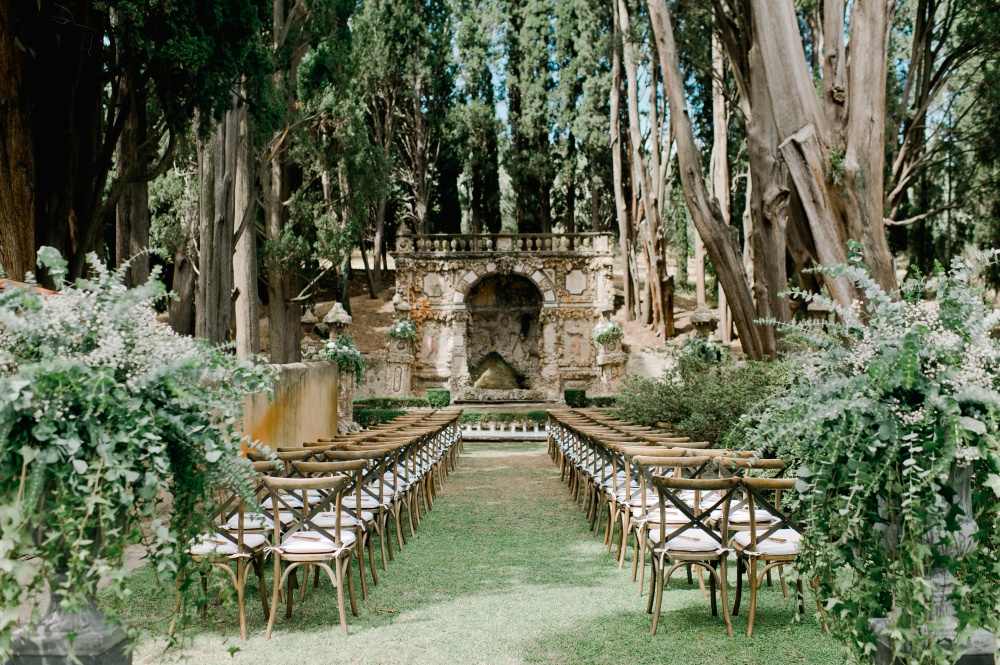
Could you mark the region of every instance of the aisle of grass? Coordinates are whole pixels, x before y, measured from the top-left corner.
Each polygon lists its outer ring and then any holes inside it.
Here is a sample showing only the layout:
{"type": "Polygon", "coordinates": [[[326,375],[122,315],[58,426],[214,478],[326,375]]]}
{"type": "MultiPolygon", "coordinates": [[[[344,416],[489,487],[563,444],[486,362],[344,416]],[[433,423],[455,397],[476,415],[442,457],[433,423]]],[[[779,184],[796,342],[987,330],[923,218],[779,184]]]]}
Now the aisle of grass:
{"type": "MultiPolygon", "coordinates": [[[[680,579],[666,592],[659,635],[649,636],[650,619],[626,569],[620,572],[569,497],[541,444],[467,443],[458,471],[450,477],[433,510],[424,520],[415,538],[389,566],[356,617],[349,616],[351,636],[344,638],[337,623],[336,596],[327,583],[312,591],[288,621],[280,612],[272,640],[263,639],[264,620],[254,587],[247,591],[251,638],[241,642],[234,608],[213,608],[208,619],[197,623],[184,650],[163,654],[163,639],[143,637],[137,650],[135,663],[158,663],[180,658],[195,665],[231,662],[258,665],[358,663],[482,664],[542,663],[772,665],[799,663],[839,665],[844,662],[838,648],[810,616],[794,624],[794,600],[783,598],[777,588],[766,590],[760,602],[754,639],[745,639],[745,615],[733,620],[738,637],[727,638],[721,617],[710,617],[707,600],[680,579]]],[[[145,629],[152,628],[169,610],[169,599],[151,592],[152,576],[142,568],[129,579],[134,594],[125,618],[145,629]]]]}

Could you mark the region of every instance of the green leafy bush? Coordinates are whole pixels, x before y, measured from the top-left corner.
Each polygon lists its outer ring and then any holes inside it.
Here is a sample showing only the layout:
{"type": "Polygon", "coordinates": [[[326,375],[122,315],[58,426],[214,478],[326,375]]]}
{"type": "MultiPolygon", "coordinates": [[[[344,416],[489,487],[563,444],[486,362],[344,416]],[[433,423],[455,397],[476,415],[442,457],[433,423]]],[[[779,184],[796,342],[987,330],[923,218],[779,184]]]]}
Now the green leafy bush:
{"type": "Polygon", "coordinates": [[[449,406],[451,402],[451,395],[450,390],[436,388],[426,389],[426,398],[430,406],[434,408],[444,408],[449,406]]]}
{"type": "Polygon", "coordinates": [[[520,423],[525,422],[543,424],[547,423],[548,415],[547,411],[539,410],[522,412],[508,411],[480,411],[464,410],[460,420],[462,424],[490,423],[507,424],[514,422],[520,423]]]}
{"type": "Polygon", "coordinates": [[[387,409],[405,409],[429,407],[430,403],[426,398],[416,397],[389,397],[385,398],[360,398],[353,401],[354,408],[387,409]]]}
{"type": "Polygon", "coordinates": [[[360,351],[349,334],[343,334],[334,339],[327,341],[320,353],[321,359],[330,360],[336,362],[341,372],[354,372],[356,384],[360,385],[363,380],[366,364],[360,351]]]}
{"type": "Polygon", "coordinates": [[[418,341],[418,331],[414,322],[410,318],[391,325],[386,335],[391,339],[395,339],[405,341],[414,344],[418,341]]]}
{"type": "Polygon", "coordinates": [[[564,389],[564,400],[568,407],[573,408],[585,408],[587,405],[586,391],[583,389],[564,389]]]}
{"type": "Polygon", "coordinates": [[[370,427],[388,422],[400,416],[407,415],[407,411],[399,409],[371,408],[365,408],[361,409],[355,409],[353,413],[355,422],[364,429],[370,427]]]}
{"type": "Polygon", "coordinates": [[[787,366],[782,363],[760,362],[735,363],[731,357],[705,354],[701,348],[688,347],[677,357],[677,365],[668,370],[661,379],[651,379],[635,375],[626,376],[617,400],[617,411],[623,419],[652,427],[662,422],[672,423],[674,432],[697,440],[720,441],[728,436],[730,445],[739,446],[742,429],[736,427],[742,416],[768,397],[786,385],[787,366]]]}
{"type": "Polygon", "coordinates": [[[617,396],[597,396],[595,397],[588,397],[587,402],[588,406],[598,408],[608,408],[615,407],[618,402],[617,396]]]}
{"type": "Polygon", "coordinates": [[[998,552],[1000,548],[1000,448],[1000,342],[990,337],[1000,312],[987,306],[971,281],[978,265],[958,258],[950,272],[936,274],[936,300],[923,299],[930,285],[920,278],[906,281],[897,299],[882,290],[861,261],[859,246],[850,245],[851,265],[818,269],[826,275],[850,279],[867,300],[849,308],[796,291],[797,296],[832,306],[843,323],[826,323],[824,329],[784,326],[785,332],[798,337],[806,347],[791,357],[792,383],[789,392],[776,396],[744,422],[748,443],[799,461],[796,507],[806,528],[800,565],[804,579],[817,580],[832,629],[858,660],[867,659],[876,642],[866,622],[873,617],[890,617],[894,644],[907,647],[906,663],[952,663],[956,657],[927,633],[943,627],[935,612],[935,581],[955,577],[956,587],[949,600],[961,603],[956,618],[960,644],[975,626],[997,626],[998,552]],[[971,474],[971,496],[959,494],[959,477],[971,474]]]}
{"type": "Polygon", "coordinates": [[[239,452],[246,441],[240,432],[243,402],[249,392],[269,392],[272,378],[269,368],[236,359],[202,341],[178,335],[157,321],[153,305],[166,295],[154,269],[151,281],[131,290],[123,285],[127,264],[112,273],[92,254],[88,256],[90,278],[65,283],[66,263],[52,248],[41,248],[37,260],[57,285],[58,295],[44,296],[30,288],[8,288],[0,296],[0,600],[0,661],[6,661],[11,629],[17,624],[19,599],[56,584],[65,611],[78,611],[93,598],[99,580],[112,579],[105,594],[115,615],[128,595],[121,582],[126,548],[141,544],[165,594],[183,593],[177,618],[182,626],[206,597],[197,579],[211,565],[194,563],[186,545],[210,527],[215,487],[227,488],[254,504],[255,473],[239,452]],[[25,554],[38,556],[37,566],[21,562],[25,554]]]}

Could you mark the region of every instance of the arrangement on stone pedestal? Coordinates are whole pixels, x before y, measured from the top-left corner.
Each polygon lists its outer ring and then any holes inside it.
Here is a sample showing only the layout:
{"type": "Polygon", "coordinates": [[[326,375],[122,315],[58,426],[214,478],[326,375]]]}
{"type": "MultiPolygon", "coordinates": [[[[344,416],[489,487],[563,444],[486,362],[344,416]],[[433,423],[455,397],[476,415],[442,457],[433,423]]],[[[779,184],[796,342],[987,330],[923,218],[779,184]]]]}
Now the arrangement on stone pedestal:
{"type": "Polygon", "coordinates": [[[450,388],[456,400],[534,400],[557,399],[565,388],[582,388],[593,394],[611,393],[624,372],[627,356],[622,352],[620,337],[614,349],[590,343],[594,327],[613,312],[614,293],[612,280],[613,258],[610,235],[594,233],[567,234],[413,235],[403,228],[397,235],[395,306],[398,322],[412,321],[419,332],[416,340],[390,336],[386,386],[388,395],[402,396],[436,387],[450,388]]]}

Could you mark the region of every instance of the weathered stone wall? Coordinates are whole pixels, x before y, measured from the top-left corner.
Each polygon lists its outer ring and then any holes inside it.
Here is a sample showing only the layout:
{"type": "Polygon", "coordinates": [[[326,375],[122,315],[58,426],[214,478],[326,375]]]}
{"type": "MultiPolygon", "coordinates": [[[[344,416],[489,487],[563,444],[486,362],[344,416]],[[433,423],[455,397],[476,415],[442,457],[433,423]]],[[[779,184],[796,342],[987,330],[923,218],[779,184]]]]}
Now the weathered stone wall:
{"type": "Polygon", "coordinates": [[[471,368],[493,350],[530,379],[531,397],[560,398],[564,387],[585,388],[593,394],[608,390],[590,334],[597,321],[613,310],[612,255],[609,236],[594,234],[566,236],[412,236],[400,233],[395,254],[397,273],[396,310],[399,318],[412,317],[420,329],[422,337],[413,362],[412,393],[419,394],[428,387],[449,387],[456,398],[472,397],[471,368]]]}
{"type": "Polygon", "coordinates": [[[277,447],[300,447],[303,442],[336,435],[338,428],[338,369],[335,362],[322,362],[297,363],[273,366],[277,373],[274,383],[274,395],[270,400],[265,396],[252,396],[247,399],[244,412],[244,432],[273,449],[277,447]]]}

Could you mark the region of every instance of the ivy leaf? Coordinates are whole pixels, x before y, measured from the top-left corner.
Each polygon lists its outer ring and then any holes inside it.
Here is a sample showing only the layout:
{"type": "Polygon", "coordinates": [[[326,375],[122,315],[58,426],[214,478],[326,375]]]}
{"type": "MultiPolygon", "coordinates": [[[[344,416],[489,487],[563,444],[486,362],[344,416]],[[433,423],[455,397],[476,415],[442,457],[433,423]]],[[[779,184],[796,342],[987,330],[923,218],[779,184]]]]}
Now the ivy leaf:
{"type": "Polygon", "coordinates": [[[978,435],[984,435],[987,430],[986,425],[981,421],[974,418],[964,416],[960,416],[958,420],[960,427],[965,430],[978,435]]]}
{"type": "Polygon", "coordinates": [[[985,482],[986,486],[993,490],[996,496],[1000,497],[1000,475],[994,474],[989,474],[985,482]]]}
{"type": "Polygon", "coordinates": [[[47,246],[42,246],[37,253],[37,262],[39,266],[45,268],[53,281],[57,289],[61,290],[65,282],[65,278],[68,264],[57,249],[47,246]]]}
{"type": "Polygon", "coordinates": [[[81,475],[85,473],[88,469],[88,465],[86,461],[81,459],[74,459],[72,462],[74,468],[77,473],[81,475]]]}

